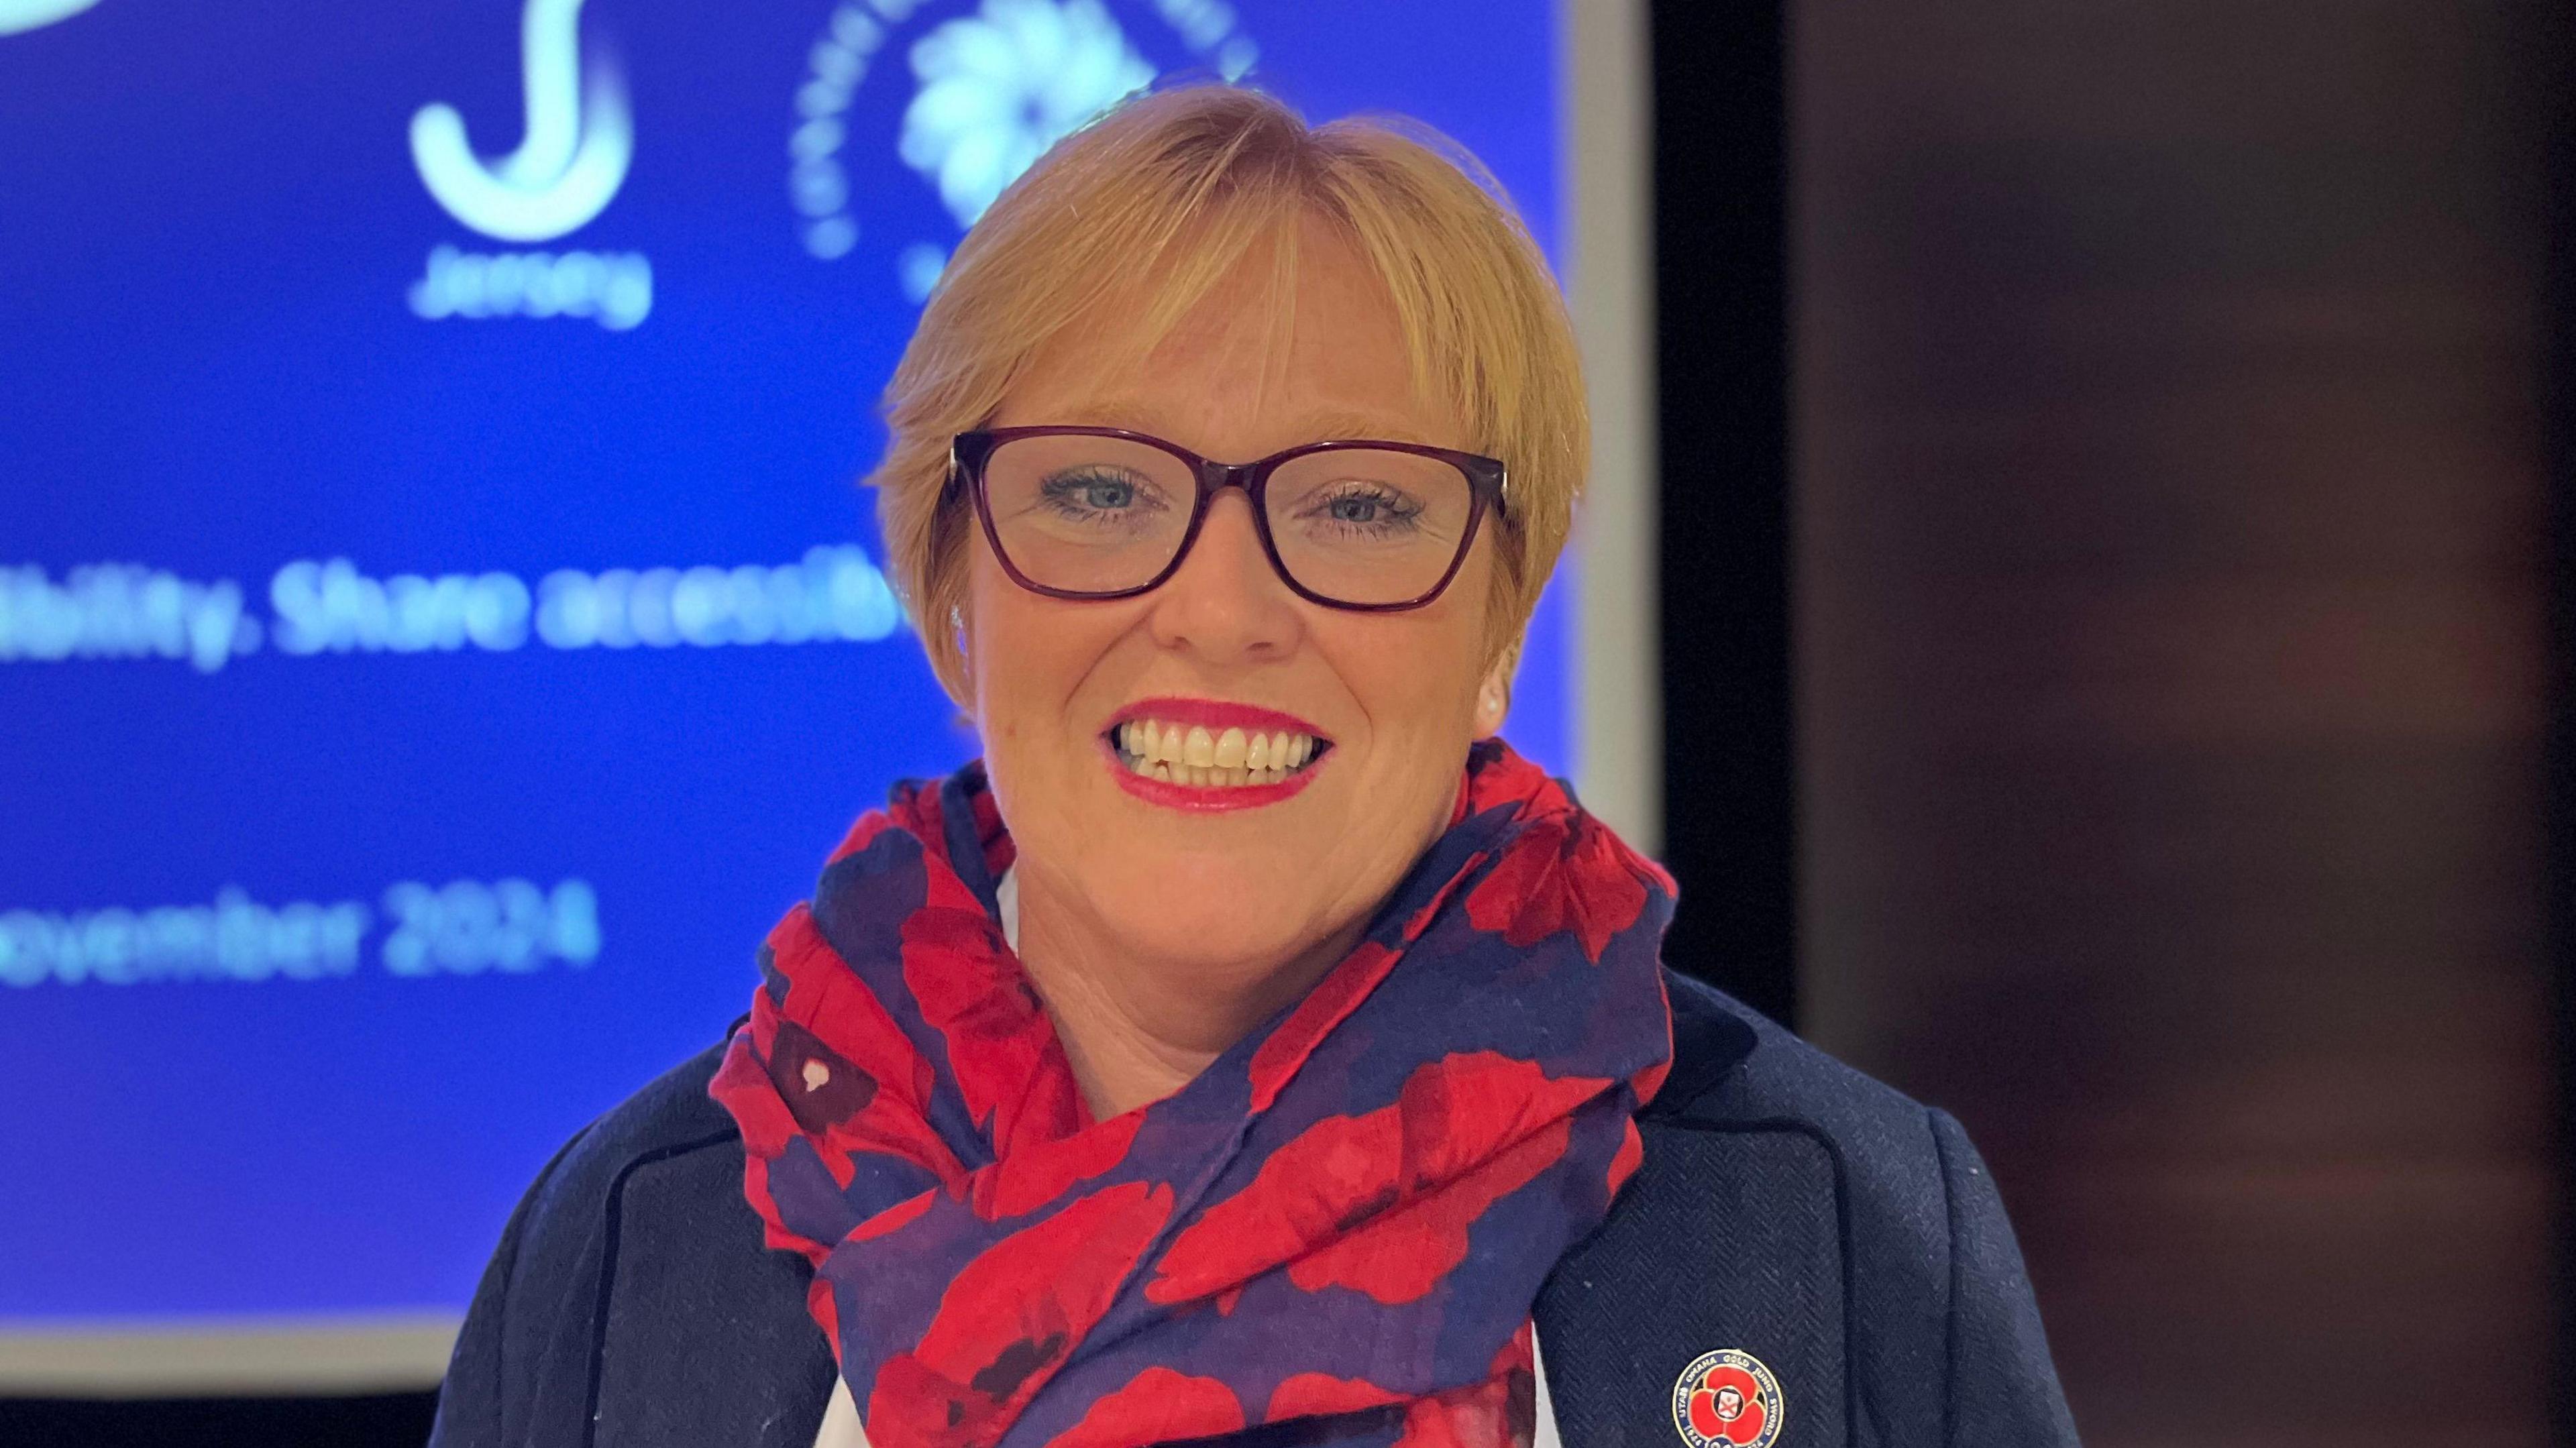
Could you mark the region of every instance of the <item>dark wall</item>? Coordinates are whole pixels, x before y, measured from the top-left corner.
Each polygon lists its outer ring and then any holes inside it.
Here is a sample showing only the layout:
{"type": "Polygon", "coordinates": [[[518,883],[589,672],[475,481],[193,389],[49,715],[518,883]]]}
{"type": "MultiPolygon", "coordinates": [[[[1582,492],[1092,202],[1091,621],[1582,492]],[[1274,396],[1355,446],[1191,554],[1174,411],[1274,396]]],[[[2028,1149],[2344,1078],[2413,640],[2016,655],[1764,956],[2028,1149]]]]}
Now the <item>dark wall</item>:
{"type": "Polygon", "coordinates": [[[2019,1226],[2079,1424],[2096,1444],[2548,1442],[2555,1123],[2541,779],[2549,665],[2544,378],[2551,133],[2567,77],[2561,4],[2457,0],[2167,0],[2119,5],[1954,3],[1794,6],[1789,34],[1795,629],[1803,1024],[1826,1046],[1962,1116],[1987,1152],[2019,1226]]]}
{"type": "Polygon", "coordinates": [[[1796,1022],[1795,754],[1790,690],[1789,495],[1783,8],[1779,0],[1659,0],[1650,6],[1653,83],[1659,489],[1659,571],[1666,806],[1663,858],[1683,888],[1665,958],[1787,1024],[1796,1022]]]}

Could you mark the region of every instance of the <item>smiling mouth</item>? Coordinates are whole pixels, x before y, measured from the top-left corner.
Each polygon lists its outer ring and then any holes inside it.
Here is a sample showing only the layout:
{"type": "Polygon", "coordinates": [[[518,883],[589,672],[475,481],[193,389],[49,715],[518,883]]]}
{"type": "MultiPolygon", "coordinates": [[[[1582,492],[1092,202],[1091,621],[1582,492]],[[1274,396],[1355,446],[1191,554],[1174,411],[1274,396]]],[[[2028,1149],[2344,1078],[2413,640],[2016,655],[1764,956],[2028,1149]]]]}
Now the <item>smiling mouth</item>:
{"type": "Polygon", "coordinates": [[[1291,783],[1313,769],[1334,746],[1325,738],[1292,730],[1253,730],[1232,726],[1217,728],[1147,717],[1132,719],[1112,727],[1102,736],[1126,771],[1137,777],[1180,786],[1208,789],[1253,788],[1291,783]]]}

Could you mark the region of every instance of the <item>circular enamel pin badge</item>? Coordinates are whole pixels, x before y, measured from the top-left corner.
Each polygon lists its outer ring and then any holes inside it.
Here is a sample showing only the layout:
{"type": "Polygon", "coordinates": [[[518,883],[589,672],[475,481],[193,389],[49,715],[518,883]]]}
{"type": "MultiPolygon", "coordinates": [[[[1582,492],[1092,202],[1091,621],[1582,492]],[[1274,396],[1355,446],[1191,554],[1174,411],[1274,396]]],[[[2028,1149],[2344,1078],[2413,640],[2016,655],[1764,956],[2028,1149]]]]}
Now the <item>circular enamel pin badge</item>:
{"type": "Polygon", "coordinates": [[[1673,1392],[1673,1419],[1680,1438],[1692,1448],[1769,1448],[1778,1438],[1783,1420],[1783,1399],[1777,1379],[1762,1361],[1741,1350],[1723,1349],[1702,1354],[1681,1373],[1673,1392]]]}

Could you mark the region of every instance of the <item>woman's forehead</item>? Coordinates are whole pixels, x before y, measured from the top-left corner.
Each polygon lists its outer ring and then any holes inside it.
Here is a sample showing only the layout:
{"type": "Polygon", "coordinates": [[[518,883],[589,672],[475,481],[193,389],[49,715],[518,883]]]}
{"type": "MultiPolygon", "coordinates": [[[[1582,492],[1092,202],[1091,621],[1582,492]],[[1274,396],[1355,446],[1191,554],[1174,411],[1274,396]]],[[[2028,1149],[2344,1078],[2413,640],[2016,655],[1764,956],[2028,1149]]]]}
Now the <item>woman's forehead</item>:
{"type": "Polygon", "coordinates": [[[1009,386],[996,421],[1002,425],[1073,424],[1124,428],[1181,442],[1212,429],[1234,435],[1244,430],[1301,441],[1359,437],[1465,447],[1459,410],[1423,393],[1421,376],[1402,333],[1381,307],[1332,307],[1316,287],[1301,286],[1293,313],[1258,296],[1212,292],[1173,326],[1154,336],[1137,309],[1105,309],[1097,325],[1072,327],[1035,355],[1009,386]]]}

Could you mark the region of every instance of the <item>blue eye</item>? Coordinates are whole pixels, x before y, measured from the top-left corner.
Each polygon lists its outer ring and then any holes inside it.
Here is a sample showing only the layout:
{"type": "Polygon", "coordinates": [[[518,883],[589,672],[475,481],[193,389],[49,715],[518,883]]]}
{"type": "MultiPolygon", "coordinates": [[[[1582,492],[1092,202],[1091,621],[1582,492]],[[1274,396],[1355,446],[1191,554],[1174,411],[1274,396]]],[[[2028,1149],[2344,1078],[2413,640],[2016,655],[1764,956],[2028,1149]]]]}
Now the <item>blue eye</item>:
{"type": "Polygon", "coordinates": [[[1412,530],[1418,526],[1422,507],[1399,493],[1384,487],[1362,484],[1316,500],[1305,512],[1306,519],[1342,536],[1382,538],[1412,530]]]}
{"type": "Polygon", "coordinates": [[[1134,477],[1103,469],[1086,469],[1060,473],[1046,479],[1039,490],[1047,505],[1060,513],[1079,518],[1096,518],[1154,510],[1159,506],[1134,477]]]}

